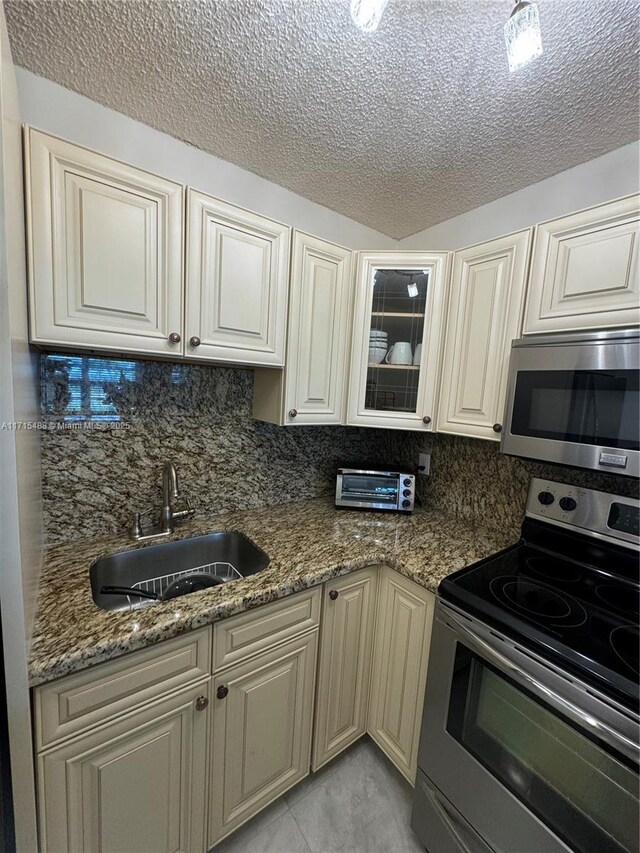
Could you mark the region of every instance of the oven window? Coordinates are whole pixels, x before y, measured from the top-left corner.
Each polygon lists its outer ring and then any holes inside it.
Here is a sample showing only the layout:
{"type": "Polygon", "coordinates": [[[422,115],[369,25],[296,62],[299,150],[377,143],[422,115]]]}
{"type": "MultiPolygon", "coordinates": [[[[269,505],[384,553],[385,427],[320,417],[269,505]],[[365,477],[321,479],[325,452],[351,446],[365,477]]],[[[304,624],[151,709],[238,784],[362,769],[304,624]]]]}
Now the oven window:
{"type": "Polygon", "coordinates": [[[447,725],[447,729],[471,754],[574,850],[584,853],[619,853],[638,850],[638,773],[605,747],[585,735],[536,698],[458,643],[447,725]]]}
{"type": "Polygon", "coordinates": [[[519,435],[632,450],[639,450],[640,414],[639,370],[559,371],[519,371],[517,375],[511,433],[519,435]]]}
{"type": "Polygon", "coordinates": [[[382,475],[364,475],[344,474],[342,481],[342,497],[346,499],[381,503],[398,504],[398,477],[386,477],[382,475]]]}

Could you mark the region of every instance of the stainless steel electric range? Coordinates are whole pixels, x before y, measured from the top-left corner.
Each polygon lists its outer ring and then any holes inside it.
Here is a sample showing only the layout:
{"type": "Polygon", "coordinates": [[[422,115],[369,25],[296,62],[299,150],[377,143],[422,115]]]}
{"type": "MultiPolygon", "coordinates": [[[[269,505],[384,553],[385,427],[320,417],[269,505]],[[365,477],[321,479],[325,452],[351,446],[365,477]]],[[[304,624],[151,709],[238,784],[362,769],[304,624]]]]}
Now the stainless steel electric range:
{"type": "Polygon", "coordinates": [[[531,484],[520,542],[445,579],[439,586],[431,647],[412,824],[429,853],[555,853],[560,850],[587,853],[637,853],[639,848],[638,771],[639,766],[638,633],[640,522],[640,501],[536,479],[531,484]]]}

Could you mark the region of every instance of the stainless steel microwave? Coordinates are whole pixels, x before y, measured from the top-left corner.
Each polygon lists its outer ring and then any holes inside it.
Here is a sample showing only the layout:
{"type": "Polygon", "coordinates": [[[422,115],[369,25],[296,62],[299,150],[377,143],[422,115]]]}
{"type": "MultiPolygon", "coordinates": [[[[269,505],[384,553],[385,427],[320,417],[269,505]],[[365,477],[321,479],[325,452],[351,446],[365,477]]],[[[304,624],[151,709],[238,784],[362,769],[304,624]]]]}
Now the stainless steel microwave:
{"type": "Polygon", "coordinates": [[[335,500],[335,507],[340,508],[387,510],[402,512],[410,512],[414,509],[415,495],[415,475],[401,471],[384,468],[371,468],[341,467],[337,470],[335,500]]]}
{"type": "Polygon", "coordinates": [[[522,457],[636,477],[640,477],[640,395],[639,391],[640,359],[640,332],[636,330],[613,331],[559,335],[542,335],[514,341],[511,350],[505,419],[501,443],[501,452],[522,457]]]}

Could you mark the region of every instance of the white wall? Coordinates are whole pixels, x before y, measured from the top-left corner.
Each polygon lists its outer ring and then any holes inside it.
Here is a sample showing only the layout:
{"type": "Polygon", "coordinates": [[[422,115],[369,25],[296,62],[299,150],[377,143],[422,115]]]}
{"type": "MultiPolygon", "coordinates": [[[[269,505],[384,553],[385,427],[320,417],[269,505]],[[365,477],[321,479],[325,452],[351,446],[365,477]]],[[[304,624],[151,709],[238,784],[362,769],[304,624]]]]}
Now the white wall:
{"type": "MultiPolygon", "coordinates": [[[[465,247],[533,225],[537,223],[619,197],[638,192],[640,187],[640,143],[635,142],[513,193],[405,238],[398,242],[398,248],[410,250],[453,250],[465,247]]],[[[523,156],[535,157],[535,152],[523,152],[523,156]]]]}
{"type": "MultiPolygon", "coordinates": [[[[557,216],[638,191],[640,187],[639,167],[640,143],[633,143],[398,241],[299,196],[262,178],[136,121],[23,69],[16,70],[23,121],[30,125],[211,194],[351,248],[456,250],[557,216]]],[[[535,157],[535,152],[523,152],[523,156],[535,157]]]]}
{"type": "MultiPolygon", "coordinates": [[[[27,659],[42,561],[42,534],[39,435],[36,431],[14,431],[0,429],[0,600],[7,699],[9,738],[17,850],[31,853],[37,849],[35,829],[35,804],[27,659]]],[[[37,358],[28,347],[23,195],[22,188],[22,145],[18,97],[3,12],[0,5],[0,104],[2,121],[0,127],[0,423],[38,421],[38,387],[37,358]]]]}
{"type": "Polygon", "coordinates": [[[393,239],[293,193],[256,175],[160,132],[23,69],[16,68],[23,121],[37,128],[77,143],[278,220],[300,229],[351,248],[372,247],[388,248],[397,245],[393,239]]]}

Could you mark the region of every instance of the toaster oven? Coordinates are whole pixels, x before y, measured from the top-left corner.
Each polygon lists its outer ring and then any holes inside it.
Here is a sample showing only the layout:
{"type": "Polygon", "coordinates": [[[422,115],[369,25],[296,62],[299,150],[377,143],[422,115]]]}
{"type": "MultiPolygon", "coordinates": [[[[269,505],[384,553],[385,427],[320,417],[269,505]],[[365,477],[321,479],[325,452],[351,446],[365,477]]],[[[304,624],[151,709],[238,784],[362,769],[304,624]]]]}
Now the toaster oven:
{"type": "Polygon", "coordinates": [[[335,507],[344,508],[379,510],[386,510],[409,513],[414,509],[415,495],[415,475],[407,472],[382,468],[370,468],[341,467],[337,469],[335,500],[335,507]]]}

